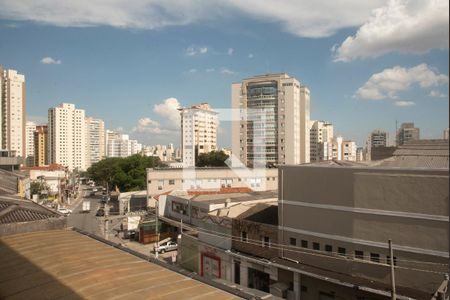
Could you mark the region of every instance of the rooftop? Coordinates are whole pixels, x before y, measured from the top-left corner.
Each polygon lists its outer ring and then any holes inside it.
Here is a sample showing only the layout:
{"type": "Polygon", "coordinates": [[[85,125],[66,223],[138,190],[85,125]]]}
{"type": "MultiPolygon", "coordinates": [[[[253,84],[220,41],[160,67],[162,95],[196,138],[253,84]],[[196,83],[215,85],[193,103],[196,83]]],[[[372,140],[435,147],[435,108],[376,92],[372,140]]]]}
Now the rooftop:
{"type": "Polygon", "coordinates": [[[61,215],[53,211],[28,200],[23,200],[17,197],[9,196],[0,196],[0,224],[9,224],[16,223],[29,222],[41,220],[45,220],[51,218],[57,218],[61,217],[61,215]]]}
{"type": "Polygon", "coordinates": [[[375,166],[388,167],[422,168],[437,169],[449,169],[449,141],[441,139],[442,140],[417,140],[408,142],[401,146],[400,145],[393,155],[394,156],[378,162],[375,166]]]}
{"type": "Polygon", "coordinates": [[[0,298],[30,299],[34,298],[45,299],[147,299],[151,298],[166,299],[233,299],[237,297],[223,291],[144,260],[74,231],[64,230],[54,230],[31,233],[19,234],[0,238],[0,298]]]}

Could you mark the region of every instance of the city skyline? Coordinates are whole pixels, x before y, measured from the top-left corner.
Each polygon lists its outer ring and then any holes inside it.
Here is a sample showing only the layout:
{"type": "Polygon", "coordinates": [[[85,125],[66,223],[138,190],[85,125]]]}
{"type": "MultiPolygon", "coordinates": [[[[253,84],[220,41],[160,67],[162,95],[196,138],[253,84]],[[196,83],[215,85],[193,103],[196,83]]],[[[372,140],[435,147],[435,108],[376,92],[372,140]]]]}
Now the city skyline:
{"type": "MultiPolygon", "coordinates": [[[[396,123],[413,122],[421,129],[421,138],[441,138],[443,129],[448,127],[448,13],[448,1],[435,1],[411,4],[404,1],[374,1],[351,6],[359,12],[349,17],[346,5],[331,5],[337,16],[319,18],[322,22],[312,21],[312,15],[319,16],[324,4],[305,3],[311,16],[294,17],[288,11],[304,11],[300,5],[287,1],[278,5],[279,11],[268,11],[262,6],[250,11],[246,5],[219,2],[220,12],[213,21],[204,11],[211,4],[190,2],[180,8],[166,7],[168,14],[157,18],[137,18],[140,22],[129,22],[130,17],[151,14],[153,6],[149,4],[139,13],[132,4],[123,14],[125,19],[120,22],[85,5],[84,10],[91,10],[88,18],[82,18],[73,10],[64,10],[57,4],[47,8],[49,2],[45,1],[40,4],[52,13],[58,12],[63,18],[47,18],[32,10],[24,11],[12,4],[2,3],[4,8],[0,14],[1,61],[2,67],[14,69],[27,77],[27,109],[28,121],[44,121],[47,109],[63,102],[73,103],[88,112],[90,116],[103,119],[107,129],[122,129],[143,144],[178,144],[180,140],[176,107],[208,102],[214,109],[231,108],[231,84],[256,75],[283,72],[301,80],[311,91],[311,120],[328,120],[334,124],[336,133],[363,145],[369,133],[376,128],[384,129],[394,136],[396,123]],[[385,32],[378,36],[376,48],[367,44],[367,34],[386,31],[387,25],[396,33],[403,32],[406,38],[400,42],[385,32]],[[197,14],[192,11],[198,5],[205,5],[197,14]],[[412,19],[416,22],[412,28],[407,26],[412,19]],[[424,29],[416,33],[417,25],[424,29]],[[165,19],[173,16],[173,23],[165,19]],[[344,17],[344,24],[336,21],[344,17]],[[435,22],[425,22],[427,17],[435,22]]],[[[219,147],[231,147],[231,127],[229,123],[221,123],[218,132],[219,147]]]]}

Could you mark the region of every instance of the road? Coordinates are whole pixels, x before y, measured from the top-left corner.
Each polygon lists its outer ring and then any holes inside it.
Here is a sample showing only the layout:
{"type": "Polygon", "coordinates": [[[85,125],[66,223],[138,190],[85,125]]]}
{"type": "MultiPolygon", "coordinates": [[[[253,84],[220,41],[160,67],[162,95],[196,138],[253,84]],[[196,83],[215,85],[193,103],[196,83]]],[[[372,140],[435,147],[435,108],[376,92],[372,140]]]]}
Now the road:
{"type": "Polygon", "coordinates": [[[79,200],[75,201],[74,206],[70,208],[74,211],[68,216],[67,221],[67,225],[70,227],[75,227],[82,230],[99,236],[103,236],[102,228],[103,228],[101,220],[95,216],[97,211],[100,206],[100,198],[86,197],[81,197],[81,201],[79,200]],[[81,212],[82,208],[82,203],[87,200],[91,202],[90,206],[91,210],[87,213],[85,212],[81,212]]]}

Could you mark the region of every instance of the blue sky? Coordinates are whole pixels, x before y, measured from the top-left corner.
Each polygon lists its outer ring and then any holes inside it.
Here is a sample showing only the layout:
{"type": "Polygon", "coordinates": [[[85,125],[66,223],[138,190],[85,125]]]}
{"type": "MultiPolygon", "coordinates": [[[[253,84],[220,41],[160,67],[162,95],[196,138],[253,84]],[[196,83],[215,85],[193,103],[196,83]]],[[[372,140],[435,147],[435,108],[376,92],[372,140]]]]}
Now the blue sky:
{"type": "MultiPolygon", "coordinates": [[[[211,16],[197,7],[201,1],[187,1],[181,15],[176,8],[162,4],[156,9],[148,3],[117,17],[114,12],[108,17],[105,8],[84,12],[81,17],[73,7],[56,9],[45,14],[39,14],[39,9],[56,6],[53,1],[24,1],[24,6],[14,6],[0,0],[0,5],[7,8],[0,14],[0,65],[18,70],[27,77],[27,115],[33,120],[45,120],[48,108],[64,101],[86,110],[87,115],[102,118],[109,129],[120,128],[146,145],[169,142],[180,143],[173,106],[176,101],[184,106],[200,102],[208,102],[215,108],[229,108],[231,104],[231,83],[261,73],[287,72],[311,88],[311,118],[333,122],[336,133],[355,140],[362,146],[369,132],[377,127],[394,134],[396,120],[400,122],[414,121],[420,129],[423,138],[439,138],[449,122],[448,77],[448,1],[411,1],[414,5],[404,1],[367,1],[367,6],[356,7],[358,16],[344,24],[340,21],[324,19],[317,23],[301,15],[293,16],[289,11],[298,7],[301,1],[280,1],[280,10],[261,9],[255,12],[235,3],[219,1],[220,12],[211,16]],[[413,26],[398,23],[408,17],[418,22],[413,26]],[[405,16],[394,15],[395,7],[403,8],[405,16]],[[55,18],[61,14],[66,14],[64,18],[55,18]],[[390,36],[386,26],[394,32],[390,36]],[[142,20],[136,24],[129,20],[142,20]],[[423,21],[417,14],[425,15],[423,21]],[[167,98],[177,98],[171,102],[167,98]]],[[[221,123],[219,146],[229,146],[230,132],[229,124],[221,123]]],[[[331,8],[316,4],[312,1],[303,1],[312,11],[323,12],[331,8]]],[[[338,10],[336,18],[348,16],[345,10],[338,10]]],[[[348,10],[352,5],[347,1],[343,1],[348,10]]],[[[81,7],[89,10],[89,4],[81,7]]]]}

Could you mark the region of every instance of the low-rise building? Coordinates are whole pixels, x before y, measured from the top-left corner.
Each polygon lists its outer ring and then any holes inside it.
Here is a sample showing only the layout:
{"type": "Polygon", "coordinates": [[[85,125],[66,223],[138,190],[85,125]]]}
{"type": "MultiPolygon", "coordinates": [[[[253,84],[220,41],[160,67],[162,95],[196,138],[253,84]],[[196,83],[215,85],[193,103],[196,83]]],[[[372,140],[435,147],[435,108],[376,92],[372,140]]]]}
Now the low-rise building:
{"type": "Polygon", "coordinates": [[[213,193],[220,192],[221,189],[233,189],[245,191],[251,190],[256,191],[269,191],[278,189],[278,172],[275,168],[269,169],[223,168],[218,167],[214,168],[205,167],[192,169],[180,168],[154,168],[147,169],[147,190],[150,197],[172,191],[180,190],[189,191],[209,191],[213,193]]]}

